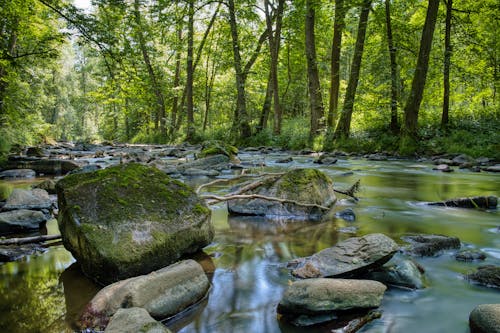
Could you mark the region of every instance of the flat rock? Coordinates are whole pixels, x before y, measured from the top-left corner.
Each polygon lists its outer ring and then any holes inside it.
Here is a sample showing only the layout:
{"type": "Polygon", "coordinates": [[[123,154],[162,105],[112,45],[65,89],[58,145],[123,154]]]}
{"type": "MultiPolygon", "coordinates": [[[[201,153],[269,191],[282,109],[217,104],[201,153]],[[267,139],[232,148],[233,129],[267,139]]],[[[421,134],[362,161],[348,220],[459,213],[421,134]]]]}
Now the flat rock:
{"type": "Polygon", "coordinates": [[[50,209],[52,205],[52,201],[46,191],[42,189],[36,189],[28,190],[16,188],[12,192],[6,202],[6,203],[2,209],[7,210],[28,209],[35,210],[50,209]]]}
{"type": "Polygon", "coordinates": [[[363,273],[369,270],[383,265],[398,251],[399,247],[392,239],[382,234],[371,234],[361,237],[353,237],[339,243],[333,247],[325,249],[307,258],[300,259],[289,263],[289,266],[296,264],[297,268],[292,271],[293,275],[300,278],[331,277],[338,277],[355,276],[363,273]]]}
{"type": "Polygon", "coordinates": [[[409,249],[409,253],[414,255],[421,256],[434,256],[439,254],[442,250],[456,249],[460,248],[461,244],[459,239],[456,237],[451,237],[440,235],[430,235],[423,234],[419,235],[407,236],[401,238],[406,242],[410,243],[409,249]]]}
{"type": "Polygon", "coordinates": [[[4,234],[30,231],[39,229],[40,225],[41,224],[47,221],[47,216],[43,212],[39,211],[23,209],[8,211],[4,212],[0,212],[0,234],[4,234]]]}
{"type": "Polygon", "coordinates": [[[427,203],[427,205],[436,206],[467,208],[493,209],[497,207],[498,202],[498,198],[495,196],[477,196],[475,197],[469,197],[450,199],[445,201],[439,202],[433,202],[427,203]]]}
{"type": "Polygon", "coordinates": [[[47,249],[37,244],[25,244],[20,246],[0,246],[0,262],[9,262],[18,260],[28,255],[31,255],[37,253],[43,253],[47,249]]]}
{"type": "Polygon", "coordinates": [[[444,172],[453,172],[454,170],[447,164],[438,164],[437,166],[432,169],[434,170],[444,172]]]}
{"type": "Polygon", "coordinates": [[[63,175],[81,166],[80,164],[74,161],[61,159],[48,159],[44,158],[32,157],[10,156],[8,160],[5,165],[6,169],[30,169],[34,170],[37,174],[58,175],[63,175]]]}
{"type": "Polygon", "coordinates": [[[64,245],[80,263],[85,274],[101,284],[107,284],[130,277],[145,274],[175,262],[184,254],[193,253],[209,244],[213,238],[214,232],[210,217],[211,213],[203,200],[199,198],[191,187],[168,176],[156,168],[134,163],[118,165],[94,172],[66,176],[57,183],[59,215],[58,222],[64,245]]]}
{"type": "Polygon", "coordinates": [[[500,164],[497,164],[495,165],[482,168],[483,171],[492,172],[500,172],[500,164]]]}
{"type": "Polygon", "coordinates": [[[114,314],[104,332],[105,333],[138,333],[136,332],[145,333],[169,333],[170,331],[161,323],[153,319],[145,309],[136,307],[131,307],[133,308],[120,309],[114,314]]]}
{"type": "Polygon", "coordinates": [[[102,329],[107,325],[110,318],[121,308],[139,307],[144,309],[153,317],[157,319],[163,319],[174,315],[196,303],[205,296],[209,288],[210,284],[201,266],[195,260],[185,260],[153,272],[149,274],[128,279],[111,284],[99,291],[87,305],[81,317],[80,322],[82,328],[102,329]]]}
{"type": "Polygon", "coordinates": [[[455,259],[459,261],[468,261],[466,262],[474,261],[478,261],[485,260],[486,258],[486,254],[480,250],[476,249],[463,249],[461,250],[455,254],[455,259]]]}
{"type": "Polygon", "coordinates": [[[9,179],[28,178],[33,178],[36,176],[36,172],[34,170],[28,169],[13,169],[9,170],[5,170],[1,172],[0,173],[0,179],[9,179]]]}
{"type": "Polygon", "coordinates": [[[482,304],[474,308],[469,317],[469,325],[471,333],[500,333],[500,304],[482,304]]]}
{"type": "Polygon", "coordinates": [[[375,308],[379,306],[387,287],[380,282],[368,280],[340,279],[314,278],[313,279],[301,280],[293,282],[285,292],[278,306],[277,312],[288,316],[293,316],[319,314],[335,311],[340,311],[375,308]]]}
{"type": "Polygon", "coordinates": [[[500,288],[500,266],[486,265],[478,267],[477,271],[473,273],[466,275],[467,279],[472,282],[478,284],[488,287],[496,288],[500,288]]]}

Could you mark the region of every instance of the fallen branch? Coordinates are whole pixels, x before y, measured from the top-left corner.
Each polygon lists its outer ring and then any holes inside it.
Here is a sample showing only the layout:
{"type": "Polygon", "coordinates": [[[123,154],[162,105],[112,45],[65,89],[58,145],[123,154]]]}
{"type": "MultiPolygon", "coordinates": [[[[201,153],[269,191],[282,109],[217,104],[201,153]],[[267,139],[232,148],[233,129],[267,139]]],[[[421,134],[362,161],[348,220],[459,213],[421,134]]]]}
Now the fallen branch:
{"type": "Polygon", "coordinates": [[[357,201],[360,199],[355,196],[355,193],[359,191],[360,184],[360,180],[357,180],[350,188],[346,190],[342,190],[334,189],[334,192],[346,195],[347,196],[354,198],[357,201]]]}
{"type": "Polygon", "coordinates": [[[262,174],[242,174],[238,176],[231,178],[217,179],[208,183],[203,184],[199,186],[196,190],[196,193],[199,194],[203,188],[211,186],[222,183],[227,183],[244,178],[254,178],[258,177],[275,176],[281,176],[285,173],[264,173],[262,174]]]}
{"type": "Polygon", "coordinates": [[[61,235],[41,235],[43,236],[39,236],[20,238],[13,238],[0,240],[0,245],[18,245],[32,243],[39,243],[53,240],[57,240],[61,239],[61,235]]]}
{"type": "Polygon", "coordinates": [[[206,200],[209,199],[215,200],[212,202],[206,202],[209,204],[214,204],[218,202],[241,199],[258,199],[277,202],[282,203],[288,203],[303,207],[316,208],[327,211],[331,209],[330,208],[320,205],[315,204],[303,203],[293,200],[279,198],[275,197],[271,197],[255,194],[244,195],[242,194],[238,194],[236,195],[219,196],[215,195],[202,195],[201,198],[206,200]]]}
{"type": "Polygon", "coordinates": [[[340,329],[333,330],[330,332],[335,333],[354,333],[361,329],[363,326],[372,321],[381,317],[381,312],[377,311],[371,311],[363,317],[357,318],[351,321],[344,327],[340,329]]]}

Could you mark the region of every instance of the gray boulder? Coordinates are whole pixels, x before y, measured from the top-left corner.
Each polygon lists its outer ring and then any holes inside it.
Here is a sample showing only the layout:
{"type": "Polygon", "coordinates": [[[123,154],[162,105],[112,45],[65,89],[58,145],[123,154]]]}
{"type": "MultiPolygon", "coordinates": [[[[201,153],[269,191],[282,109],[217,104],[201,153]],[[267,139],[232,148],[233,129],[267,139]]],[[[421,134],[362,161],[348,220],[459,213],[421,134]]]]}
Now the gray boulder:
{"type": "Polygon", "coordinates": [[[459,249],[461,245],[460,240],[456,237],[451,237],[440,235],[430,235],[422,234],[420,235],[406,236],[401,238],[406,242],[410,243],[408,250],[409,253],[418,256],[434,256],[438,255],[441,251],[451,249],[459,249]]]}
{"type": "Polygon", "coordinates": [[[105,333],[136,333],[138,332],[143,333],[169,333],[170,331],[162,324],[151,317],[145,309],[136,307],[131,307],[133,308],[120,309],[114,314],[104,332],[105,333]]]}
{"type": "Polygon", "coordinates": [[[55,181],[52,179],[47,179],[42,182],[32,187],[35,188],[42,189],[47,191],[50,194],[56,194],[56,181],[55,181]]]}
{"type": "Polygon", "coordinates": [[[9,210],[26,209],[36,210],[49,209],[52,207],[52,202],[47,191],[42,189],[38,189],[26,190],[17,188],[13,190],[2,209],[5,211],[9,210]]]}
{"type": "Polygon", "coordinates": [[[277,311],[293,323],[297,325],[301,325],[309,323],[314,324],[324,321],[328,321],[336,318],[336,312],[343,312],[374,308],[380,306],[386,287],[380,282],[368,280],[338,279],[317,278],[311,279],[296,281],[291,284],[285,292],[278,306],[277,311]]]}
{"type": "Polygon", "coordinates": [[[176,167],[178,172],[182,173],[186,170],[191,169],[216,170],[221,170],[229,168],[230,158],[225,155],[219,154],[217,155],[212,155],[187,162],[182,164],[178,164],[176,167]]]}
{"type": "Polygon", "coordinates": [[[371,234],[361,237],[353,237],[339,243],[333,247],[325,249],[307,258],[303,258],[289,262],[289,267],[297,267],[291,272],[295,276],[301,278],[330,277],[346,277],[359,275],[377,267],[381,266],[390,260],[399,247],[392,239],[382,234],[371,234]]]}
{"type": "Polygon", "coordinates": [[[486,254],[480,250],[476,249],[463,249],[458,252],[455,255],[456,260],[461,261],[468,261],[466,262],[472,261],[476,261],[485,260],[486,258],[486,254]]]}
{"type": "Polygon", "coordinates": [[[247,186],[250,190],[243,193],[289,200],[294,202],[280,202],[267,200],[259,198],[242,199],[228,200],[228,210],[230,214],[239,215],[250,215],[265,216],[269,218],[307,219],[318,220],[333,206],[336,201],[336,197],[333,190],[333,183],[330,178],[320,171],[315,169],[293,169],[282,175],[276,176],[272,176],[256,182],[255,186],[251,184],[247,186]],[[295,203],[309,204],[309,206],[299,205],[295,203]]]}
{"type": "Polygon", "coordinates": [[[36,176],[36,172],[34,170],[28,169],[10,169],[12,170],[7,170],[0,172],[0,179],[5,179],[5,178],[9,179],[26,178],[33,178],[36,176]]]}
{"type": "Polygon", "coordinates": [[[82,265],[82,270],[91,278],[104,284],[147,273],[177,261],[183,254],[195,252],[210,243],[214,234],[210,218],[210,211],[203,200],[198,197],[192,188],[171,178],[156,168],[134,163],[130,163],[88,173],[70,175],[57,182],[59,215],[58,222],[64,245],[82,265]]]}
{"type": "Polygon", "coordinates": [[[500,172],[500,164],[496,164],[496,165],[489,166],[484,168],[481,169],[488,172],[500,172]]]}
{"type": "Polygon", "coordinates": [[[29,210],[23,209],[8,211],[4,212],[0,212],[0,234],[6,234],[10,233],[30,231],[39,229],[40,225],[41,224],[47,221],[47,216],[40,211],[29,210]]]}
{"type": "Polygon", "coordinates": [[[424,270],[417,264],[411,260],[403,259],[399,259],[397,260],[393,260],[379,269],[371,272],[365,277],[368,279],[375,280],[391,286],[413,289],[420,289],[425,288],[424,270]]]}
{"type": "Polygon", "coordinates": [[[500,333],[500,304],[482,304],[474,308],[469,317],[469,325],[471,333],[500,333]]]}
{"type": "Polygon", "coordinates": [[[111,284],[99,291],[87,305],[81,317],[80,321],[82,328],[102,329],[107,325],[110,318],[121,308],[139,307],[144,309],[153,317],[157,319],[163,319],[174,315],[196,303],[205,296],[209,288],[210,284],[201,266],[193,260],[185,260],[153,272],[149,274],[128,279],[111,284]]]}
{"type": "Polygon", "coordinates": [[[470,281],[474,283],[488,287],[496,288],[500,288],[500,266],[486,265],[478,267],[477,271],[473,273],[466,275],[466,278],[470,281]]]}

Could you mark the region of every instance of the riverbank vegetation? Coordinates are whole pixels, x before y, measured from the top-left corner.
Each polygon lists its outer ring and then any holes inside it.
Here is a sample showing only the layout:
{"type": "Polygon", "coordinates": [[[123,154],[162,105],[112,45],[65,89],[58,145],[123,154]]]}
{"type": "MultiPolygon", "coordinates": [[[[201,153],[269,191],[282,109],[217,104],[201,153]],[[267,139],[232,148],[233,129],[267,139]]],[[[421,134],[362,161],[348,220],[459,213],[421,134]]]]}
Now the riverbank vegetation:
{"type": "Polygon", "coordinates": [[[55,140],[94,141],[108,140],[138,143],[194,143],[213,138],[248,146],[272,145],[289,149],[342,150],[361,152],[386,151],[405,155],[422,154],[463,153],[500,159],[500,130],[498,92],[499,84],[498,41],[500,10],[493,0],[475,2],[460,0],[329,1],[319,0],[207,1],[203,0],[146,2],[139,0],[124,2],[95,0],[89,8],[79,8],[66,0],[12,0],[3,5],[0,12],[0,152],[4,154],[17,145],[28,145],[55,140]]]}

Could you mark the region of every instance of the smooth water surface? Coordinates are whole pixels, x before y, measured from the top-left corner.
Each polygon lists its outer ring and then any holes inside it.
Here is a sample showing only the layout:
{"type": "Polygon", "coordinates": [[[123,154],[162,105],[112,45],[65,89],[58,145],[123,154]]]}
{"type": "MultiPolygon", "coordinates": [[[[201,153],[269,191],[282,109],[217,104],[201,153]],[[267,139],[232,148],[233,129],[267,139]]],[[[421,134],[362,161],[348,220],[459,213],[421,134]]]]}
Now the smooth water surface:
{"type": "MultiPolygon", "coordinates": [[[[357,180],[361,180],[360,202],[356,203],[339,196],[338,211],[351,206],[357,217],[355,223],[337,219],[321,223],[273,221],[249,217],[228,217],[224,204],[213,206],[213,217],[216,233],[213,243],[206,247],[203,264],[210,267],[212,286],[207,300],[203,301],[186,316],[166,322],[170,328],[185,333],[196,332],[330,332],[332,327],[327,325],[310,328],[295,328],[277,318],[276,307],[286,287],[293,279],[285,265],[288,260],[309,255],[347,238],[377,232],[386,234],[402,244],[400,236],[416,233],[436,233],[459,237],[465,246],[481,249],[489,255],[486,261],[477,263],[457,262],[450,251],[437,257],[416,259],[426,270],[428,288],[415,291],[388,288],[381,307],[383,317],[365,326],[360,332],[428,333],[437,332],[468,332],[468,314],[478,303],[500,303],[500,290],[471,285],[462,275],[474,271],[477,266],[487,264],[500,265],[500,215],[497,210],[489,211],[424,206],[421,202],[442,200],[463,196],[486,195],[500,195],[500,175],[489,173],[474,173],[467,171],[444,173],[433,171],[431,165],[405,161],[389,161],[377,162],[354,159],[339,160],[335,165],[320,168],[332,177],[336,188],[347,188],[357,180]]],[[[53,246],[44,254],[31,256],[19,262],[0,265],[0,332],[71,332],[79,312],[98,288],[82,276],[72,256],[60,246],[53,246]]],[[[318,167],[309,156],[297,157],[287,167],[318,167]]],[[[272,163],[281,155],[265,155],[267,167],[261,171],[276,171],[285,167],[272,163]]],[[[243,155],[242,160],[249,161],[263,159],[263,155],[243,155]]],[[[217,193],[227,192],[227,186],[215,186],[207,190],[217,193]]]]}

